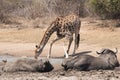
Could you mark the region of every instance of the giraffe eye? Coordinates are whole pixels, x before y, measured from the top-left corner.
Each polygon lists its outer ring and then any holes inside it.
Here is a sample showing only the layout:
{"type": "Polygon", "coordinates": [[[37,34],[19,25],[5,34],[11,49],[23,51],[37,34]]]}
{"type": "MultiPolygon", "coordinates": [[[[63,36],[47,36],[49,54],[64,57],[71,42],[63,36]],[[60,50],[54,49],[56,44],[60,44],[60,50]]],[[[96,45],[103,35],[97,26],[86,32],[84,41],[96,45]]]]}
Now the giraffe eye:
{"type": "Polygon", "coordinates": [[[37,48],[39,48],[37,44],[36,47],[37,48]]]}

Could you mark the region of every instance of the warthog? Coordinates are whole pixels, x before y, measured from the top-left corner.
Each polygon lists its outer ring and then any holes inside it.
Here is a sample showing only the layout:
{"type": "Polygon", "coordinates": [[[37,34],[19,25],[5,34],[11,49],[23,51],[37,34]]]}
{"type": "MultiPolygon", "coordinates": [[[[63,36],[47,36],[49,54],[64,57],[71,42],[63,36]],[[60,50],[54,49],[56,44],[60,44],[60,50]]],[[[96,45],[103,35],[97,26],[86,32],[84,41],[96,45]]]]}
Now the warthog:
{"type": "Polygon", "coordinates": [[[100,70],[98,69],[109,70],[114,69],[114,68],[119,66],[119,63],[117,59],[116,53],[118,52],[116,48],[116,52],[113,51],[109,49],[102,49],[101,52],[98,52],[96,53],[100,55],[97,57],[96,57],[89,55],[80,55],[71,59],[70,58],[63,60],[62,66],[63,66],[65,70],[71,69],[84,70],[82,71],[91,70],[100,70]]]}
{"type": "Polygon", "coordinates": [[[6,72],[11,72],[24,71],[38,72],[48,72],[52,70],[53,68],[53,67],[49,61],[47,60],[43,61],[41,60],[31,59],[25,58],[23,59],[18,59],[17,61],[13,62],[5,62],[5,64],[3,68],[3,71],[6,72]]]}

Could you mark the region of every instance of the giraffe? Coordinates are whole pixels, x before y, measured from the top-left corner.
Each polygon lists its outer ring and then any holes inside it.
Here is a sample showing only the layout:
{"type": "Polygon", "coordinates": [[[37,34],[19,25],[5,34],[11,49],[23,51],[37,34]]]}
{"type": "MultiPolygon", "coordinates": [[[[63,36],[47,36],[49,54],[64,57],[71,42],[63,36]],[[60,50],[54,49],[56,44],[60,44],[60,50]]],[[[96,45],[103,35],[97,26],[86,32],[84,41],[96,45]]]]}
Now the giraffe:
{"type": "Polygon", "coordinates": [[[50,45],[50,49],[48,54],[47,56],[48,60],[51,54],[51,51],[53,43],[54,43],[59,40],[66,37],[70,40],[69,41],[67,52],[69,55],[69,50],[72,42],[73,40],[73,35],[75,38],[73,53],[74,54],[76,50],[79,46],[80,34],[79,34],[81,23],[81,22],[78,16],[76,15],[72,15],[74,14],[63,17],[61,16],[56,18],[55,21],[52,22],[50,26],[49,26],[44,34],[44,35],[39,45],[36,45],[35,54],[34,58],[35,56],[36,60],[38,56],[42,53],[43,49],[47,43],[51,35],[55,32],[56,32],[57,38],[54,39],[50,45]]]}

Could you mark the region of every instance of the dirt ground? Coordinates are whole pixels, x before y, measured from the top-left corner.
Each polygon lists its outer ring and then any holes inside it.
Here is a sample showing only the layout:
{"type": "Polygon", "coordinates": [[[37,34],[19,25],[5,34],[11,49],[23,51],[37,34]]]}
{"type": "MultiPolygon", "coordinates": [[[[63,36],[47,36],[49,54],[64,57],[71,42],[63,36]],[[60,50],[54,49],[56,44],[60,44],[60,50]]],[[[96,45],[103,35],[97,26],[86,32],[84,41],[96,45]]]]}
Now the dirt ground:
{"type": "MultiPolygon", "coordinates": [[[[114,48],[118,48],[118,51],[120,51],[120,37],[119,39],[120,29],[118,28],[113,28],[112,26],[108,28],[106,27],[101,27],[103,21],[96,20],[92,19],[90,20],[86,19],[82,19],[81,32],[80,30],[81,38],[80,45],[76,53],[80,53],[84,52],[91,55],[96,56],[97,56],[96,51],[101,49],[102,48],[108,48],[114,50],[116,49],[114,48]],[[90,53],[87,53],[88,52],[90,53]]],[[[33,57],[34,55],[35,45],[39,43],[42,38],[44,31],[45,33],[46,28],[42,29],[38,28],[34,29],[32,28],[28,28],[17,30],[19,29],[16,28],[12,29],[0,29],[0,56],[8,56],[18,57],[25,56],[29,56],[33,57]]],[[[120,78],[120,71],[118,70],[111,70],[87,71],[64,71],[60,65],[62,63],[58,63],[60,64],[55,65],[55,69],[51,72],[45,73],[27,72],[23,72],[7,73],[1,73],[0,76],[0,80],[23,80],[119,80],[120,78]]],[[[66,40],[65,41],[64,39],[57,42],[53,45],[52,52],[52,57],[61,57],[64,55],[64,51],[63,46],[65,42],[65,46],[67,49],[67,45],[66,40]]],[[[42,56],[46,57],[48,52],[49,52],[49,45],[52,40],[56,37],[55,34],[53,34],[43,51],[40,57],[42,56]]],[[[120,62],[120,52],[118,52],[118,59],[120,62]]],[[[73,47],[73,43],[71,49],[70,53],[72,53],[73,47]]]]}
{"type": "Polygon", "coordinates": [[[1,80],[119,80],[120,78],[120,71],[113,71],[107,70],[101,71],[103,70],[95,71],[68,71],[66,72],[62,70],[54,70],[51,72],[44,73],[30,72],[21,72],[9,73],[5,73],[1,74],[0,79],[1,80]]]}

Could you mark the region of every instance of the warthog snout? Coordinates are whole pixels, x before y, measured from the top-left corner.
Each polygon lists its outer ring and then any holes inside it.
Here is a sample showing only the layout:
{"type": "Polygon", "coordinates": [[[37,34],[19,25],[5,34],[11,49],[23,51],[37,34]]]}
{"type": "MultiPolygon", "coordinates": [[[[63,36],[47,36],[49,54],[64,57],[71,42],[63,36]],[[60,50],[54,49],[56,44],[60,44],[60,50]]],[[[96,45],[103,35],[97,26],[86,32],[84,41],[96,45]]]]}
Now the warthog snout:
{"type": "Polygon", "coordinates": [[[118,61],[115,65],[117,66],[115,67],[119,67],[120,65],[118,61]]]}

